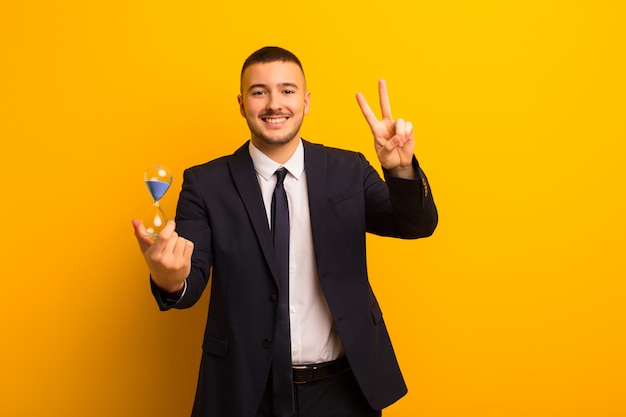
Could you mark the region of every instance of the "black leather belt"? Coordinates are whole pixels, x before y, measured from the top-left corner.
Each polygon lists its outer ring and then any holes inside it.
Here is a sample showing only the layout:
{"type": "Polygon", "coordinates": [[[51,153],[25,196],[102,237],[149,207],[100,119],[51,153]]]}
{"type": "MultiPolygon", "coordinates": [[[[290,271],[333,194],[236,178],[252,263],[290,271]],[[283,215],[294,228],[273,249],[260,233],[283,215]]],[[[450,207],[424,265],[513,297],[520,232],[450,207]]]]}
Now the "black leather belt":
{"type": "Polygon", "coordinates": [[[350,367],[347,359],[345,356],[333,361],[318,364],[304,365],[293,365],[293,380],[294,384],[303,384],[322,380],[344,372],[350,369],[350,367]]]}

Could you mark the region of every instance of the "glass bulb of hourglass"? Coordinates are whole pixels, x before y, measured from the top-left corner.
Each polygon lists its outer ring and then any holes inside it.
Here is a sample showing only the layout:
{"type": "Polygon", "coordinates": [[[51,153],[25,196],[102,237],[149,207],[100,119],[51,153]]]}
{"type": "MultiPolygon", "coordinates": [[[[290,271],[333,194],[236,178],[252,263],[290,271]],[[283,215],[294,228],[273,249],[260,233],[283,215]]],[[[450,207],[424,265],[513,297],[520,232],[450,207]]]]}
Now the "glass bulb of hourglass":
{"type": "Polygon", "coordinates": [[[167,222],[167,218],[160,206],[159,202],[170,187],[172,180],[172,174],[167,168],[160,166],[154,166],[147,169],[144,174],[144,180],[149,192],[153,199],[153,203],[143,214],[141,220],[145,228],[147,236],[156,237],[165,226],[167,222]]]}

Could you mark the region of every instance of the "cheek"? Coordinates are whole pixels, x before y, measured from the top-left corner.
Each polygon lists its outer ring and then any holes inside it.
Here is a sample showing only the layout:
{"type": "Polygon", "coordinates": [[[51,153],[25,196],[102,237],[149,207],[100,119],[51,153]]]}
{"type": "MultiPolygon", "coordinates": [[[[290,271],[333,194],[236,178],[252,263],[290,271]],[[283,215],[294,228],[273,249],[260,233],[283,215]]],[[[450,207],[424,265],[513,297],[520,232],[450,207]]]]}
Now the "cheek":
{"type": "Polygon", "coordinates": [[[301,99],[298,104],[301,109],[302,109],[302,113],[305,115],[309,113],[309,103],[307,100],[303,100],[301,99]]]}
{"type": "Polygon", "coordinates": [[[259,100],[247,100],[242,107],[242,112],[248,115],[249,116],[254,116],[260,113],[260,112],[263,108],[263,103],[259,100]]]}
{"type": "Polygon", "coordinates": [[[307,114],[309,110],[309,106],[304,102],[300,99],[301,100],[294,100],[287,103],[285,103],[286,107],[291,111],[296,114],[307,114]]]}

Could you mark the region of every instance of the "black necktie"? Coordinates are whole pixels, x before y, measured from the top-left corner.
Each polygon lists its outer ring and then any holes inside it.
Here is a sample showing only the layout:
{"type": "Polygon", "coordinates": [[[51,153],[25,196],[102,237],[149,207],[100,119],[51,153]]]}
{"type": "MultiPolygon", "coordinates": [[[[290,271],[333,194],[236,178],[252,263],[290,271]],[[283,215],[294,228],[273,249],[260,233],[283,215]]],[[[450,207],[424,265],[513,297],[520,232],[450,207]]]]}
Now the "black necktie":
{"type": "Polygon", "coordinates": [[[278,273],[279,277],[278,282],[279,297],[273,348],[272,378],[273,382],[273,410],[276,417],[291,417],[294,413],[293,384],[290,336],[289,311],[289,219],[288,202],[283,182],[287,173],[286,169],[282,168],[276,171],[277,182],[272,199],[271,216],[273,242],[279,264],[278,273]]]}

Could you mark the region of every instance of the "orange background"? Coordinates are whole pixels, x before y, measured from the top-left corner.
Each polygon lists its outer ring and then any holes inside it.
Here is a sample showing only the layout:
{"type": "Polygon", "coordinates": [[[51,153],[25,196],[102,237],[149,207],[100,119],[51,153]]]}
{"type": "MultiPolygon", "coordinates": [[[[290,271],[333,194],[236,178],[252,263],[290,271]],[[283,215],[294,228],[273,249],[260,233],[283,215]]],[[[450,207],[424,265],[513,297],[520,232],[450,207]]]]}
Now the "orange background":
{"type": "Polygon", "coordinates": [[[306,118],[303,134],[309,140],[362,151],[375,162],[371,137],[353,96],[359,90],[375,105],[377,78],[387,78],[394,115],[412,120],[416,127],[418,157],[430,180],[440,212],[440,226],[433,237],[415,242],[369,237],[371,279],[382,306],[409,388],[409,395],[385,411],[385,417],[626,417],[626,293],[625,274],[626,192],[623,160],[626,155],[625,5],[619,0],[423,1],[263,3],[246,1],[28,1],[0,1],[0,178],[2,233],[0,327],[0,416],[188,416],[191,409],[208,297],[191,310],[159,313],[149,291],[146,269],[134,239],[130,222],[151,203],[142,180],[143,169],[157,163],[172,168],[176,179],[162,206],[173,217],[183,169],[235,150],[248,136],[236,102],[241,62],[256,48],[273,43],[293,50],[303,61],[312,94],[312,113],[306,118]]]}

